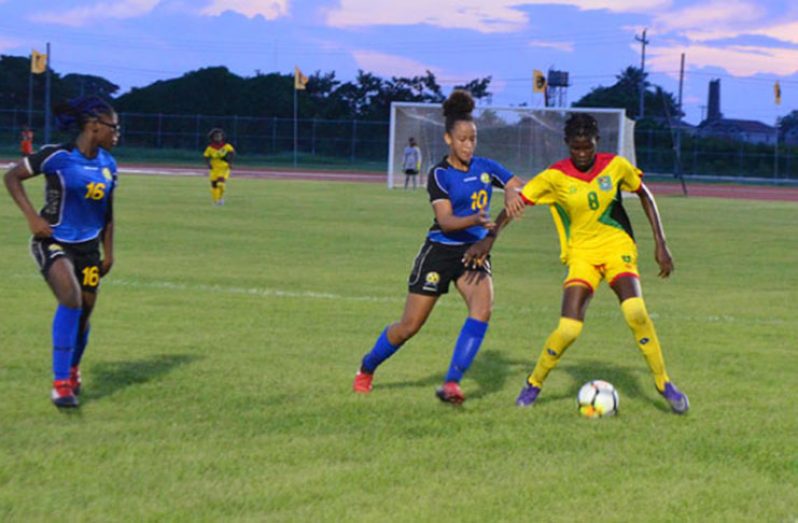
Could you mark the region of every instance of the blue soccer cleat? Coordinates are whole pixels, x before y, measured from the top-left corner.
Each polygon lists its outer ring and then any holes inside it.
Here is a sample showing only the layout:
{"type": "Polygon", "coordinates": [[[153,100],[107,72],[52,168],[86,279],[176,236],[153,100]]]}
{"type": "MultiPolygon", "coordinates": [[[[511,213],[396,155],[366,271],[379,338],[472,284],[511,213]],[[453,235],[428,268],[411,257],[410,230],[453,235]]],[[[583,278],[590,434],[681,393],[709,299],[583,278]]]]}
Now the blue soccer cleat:
{"type": "Polygon", "coordinates": [[[515,402],[517,406],[522,407],[526,407],[533,406],[542,388],[527,384],[522,389],[520,393],[515,402]]]}
{"type": "Polygon", "coordinates": [[[670,382],[666,382],[664,390],[659,392],[667,401],[670,405],[674,413],[679,414],[685,414],[689,409],[689,401],[687,395],[682,392],[674,385],[670,382]]]}

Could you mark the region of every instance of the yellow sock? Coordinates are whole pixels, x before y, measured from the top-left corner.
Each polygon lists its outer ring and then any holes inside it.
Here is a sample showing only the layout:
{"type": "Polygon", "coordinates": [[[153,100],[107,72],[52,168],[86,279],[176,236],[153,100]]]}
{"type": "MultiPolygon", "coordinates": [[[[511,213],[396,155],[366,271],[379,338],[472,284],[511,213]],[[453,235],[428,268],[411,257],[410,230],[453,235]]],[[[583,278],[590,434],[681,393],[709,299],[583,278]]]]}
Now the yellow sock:
{"type": "Polygon", "coordinates": [[[218,200],[219,200],[223,199],[225,191],[225,184],[220,182],[221,183],[217,183],[218,196],[218,200]]]}
{"type": "Polygon", "coordinates": [[[656,387],[660,391],[664,390],[665,383],[669,381],[659,341],[653,324],[647,312],[643,299],[639,297],[633,297],[622,302],[621,307],[624,317],[635,337],[638,347],[643,354],[654,378],[656,387]]]}
{"type": "Polygon", "coordinates": [[[218,201],[219,197],[218,196],[218,189],[215,187],[211,186],[210,192],[211,192],[212,199],[214,203],[218,201]]]}
{"type": "Polygon", "coordinates": [[[557,364],[564,351],[577,339],[583,327],[583,322],[571,318],[561,317],[558,326],[550,335],[546,341],[543,350],[540,355],[533,371],[529,376],[527,380],[529,384],[538,387],[542,387],[543,382],[549,373],[557,364]]]}

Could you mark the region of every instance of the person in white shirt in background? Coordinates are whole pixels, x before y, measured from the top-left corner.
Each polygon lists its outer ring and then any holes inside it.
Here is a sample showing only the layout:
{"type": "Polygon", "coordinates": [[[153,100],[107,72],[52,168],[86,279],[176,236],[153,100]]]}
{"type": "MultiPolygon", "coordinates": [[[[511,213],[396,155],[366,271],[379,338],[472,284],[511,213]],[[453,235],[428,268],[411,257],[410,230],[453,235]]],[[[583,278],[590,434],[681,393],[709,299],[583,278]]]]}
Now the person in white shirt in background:
{"type": "Polygon", "coordinates": [[[414,137],[410,137],[408,146],[405,147],[403,155],[403,169],[406,176],[404,186],[406,190],[411,179],[414,191],[417,187],[417,177],[420,171],[422,162],[422,153],[416,142],[414,137]]]}

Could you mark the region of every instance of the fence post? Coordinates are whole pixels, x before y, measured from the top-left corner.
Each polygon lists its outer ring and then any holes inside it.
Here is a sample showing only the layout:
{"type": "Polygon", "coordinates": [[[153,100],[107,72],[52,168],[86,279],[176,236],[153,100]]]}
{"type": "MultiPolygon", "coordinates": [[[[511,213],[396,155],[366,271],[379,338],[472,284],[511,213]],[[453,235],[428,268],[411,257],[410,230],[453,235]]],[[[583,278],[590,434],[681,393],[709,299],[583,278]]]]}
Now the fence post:
{"type": "Polygon", "coordinates": [[[273,154],[277,154],[277,118],[275,115],[272,119],[272,152],[273,154]]]}
{"type": "Polygon", "coordinates": [[[200,115],[196,113],[195,118],[195,149],[199,150],[201,146],[200,137],[200,115]]]}
{"type": "Polygon", "coordinates": [[[353,120],[352,132],[351,149],[351,160],[354,164],[356,156],[356,147],[357,125],[357,120],[353,120]]]}
{"type": "Polygon", "coordinates": [[[156,145],[157,149],[162,147],[162,113],[158,112],[157,122],[156,145]]]}
{"type": "Polygon", "coordinates": [[[311,153],[315,158],[316,152],[316,131],[317,119],[314,117],[312,120],[312,128],[311,149],[311,153]]]}
{"type": "Polygon", "coordinates": [[[741,144],[737,152],[738,163],[740,167],[740,178],[745,177],[745,141],[743,141],[743,137],[738,132],[737,137],[737,143],[741,144]]]}

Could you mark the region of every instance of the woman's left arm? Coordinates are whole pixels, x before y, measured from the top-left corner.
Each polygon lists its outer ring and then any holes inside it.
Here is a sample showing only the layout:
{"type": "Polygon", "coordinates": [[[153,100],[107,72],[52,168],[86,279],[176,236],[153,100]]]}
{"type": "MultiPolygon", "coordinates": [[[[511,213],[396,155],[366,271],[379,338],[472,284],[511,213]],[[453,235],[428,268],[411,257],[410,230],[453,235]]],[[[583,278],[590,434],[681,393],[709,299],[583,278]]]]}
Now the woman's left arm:
{"type": "Polygon", "coordinates": [[[645,184],[642,183],[637,193],[645,213],[651,225],[656,246],[655,251],[655,257],[660,269],[659,276],[665,278],[669,276],[674,270],[674,265],[672,257],[666,243],[666,239],[659,212],[653,196],[645,184]]]}

